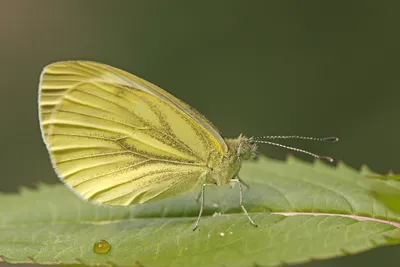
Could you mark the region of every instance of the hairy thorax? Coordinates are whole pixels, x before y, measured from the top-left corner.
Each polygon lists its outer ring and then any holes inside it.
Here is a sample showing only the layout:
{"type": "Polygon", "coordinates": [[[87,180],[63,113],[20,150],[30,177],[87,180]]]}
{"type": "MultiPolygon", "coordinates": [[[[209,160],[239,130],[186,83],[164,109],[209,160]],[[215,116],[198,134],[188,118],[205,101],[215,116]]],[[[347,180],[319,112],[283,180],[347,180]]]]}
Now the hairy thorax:
{"type": "Polygon", "coordinates": [[[241,135],[235,139],[225,139],[226,143],[228,146],[228,152],[224,155],[222,157],[216,158],[216,154],[211,154],[210,159],[208,165],[208,171],[206,177],[206,183],[210,183],[218,185],[218,186],[226,184],[230,182],[230,180],[235,179],[242,165],[243,160],[252,159],[255,155],[257,147],[252,141],[252,139],[241,135]]]}

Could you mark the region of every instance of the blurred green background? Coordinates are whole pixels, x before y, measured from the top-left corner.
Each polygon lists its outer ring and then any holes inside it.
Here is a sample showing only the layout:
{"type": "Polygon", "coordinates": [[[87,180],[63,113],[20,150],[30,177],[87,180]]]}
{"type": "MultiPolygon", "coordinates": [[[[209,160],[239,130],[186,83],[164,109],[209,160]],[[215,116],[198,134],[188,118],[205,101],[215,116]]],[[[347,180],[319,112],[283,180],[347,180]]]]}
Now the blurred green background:
{"type": "MultiPolygon", "coordinates": [[[[94,60],[127,70],[162,87],[202,112],[228,137],[243,133],[247,135],[282,135],[339,136],[341,140],[338,144],[327,144],[298,141],[286,143],[342,160],[356,169],[365,163],[377,172],[400,171],[400,125],[398,121],[400,92],[399,64],[400,60],[400,1],[153,1],[43,1],[1,0],[0,8],[0,87],[3,94],[0,99],[1,130],[0,153],[2,174],[0,191],[15,192],[22,186],[34,187],[37,182],[58,183],[57,177],[52,169],[40,135],[37,111],[37,95],[40,72],[44,66],[54,61],[78,59],[94,60]]],[[[336,266],[398,266],[398,247],[389,247],[339,259],[301,265],[305,267],[336,266]]],[[[265,146],[260,151],[273,157],[284,158],[287,151],[265,146]]]]}

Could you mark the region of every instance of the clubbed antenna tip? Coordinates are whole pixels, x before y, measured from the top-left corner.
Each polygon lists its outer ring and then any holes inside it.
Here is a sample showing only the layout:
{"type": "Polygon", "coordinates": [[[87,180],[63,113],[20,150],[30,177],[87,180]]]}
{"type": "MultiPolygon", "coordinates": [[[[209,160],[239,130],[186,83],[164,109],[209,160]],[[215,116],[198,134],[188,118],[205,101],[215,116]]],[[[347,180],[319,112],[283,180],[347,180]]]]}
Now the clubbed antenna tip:
{"type": "Polygon", "coordinates": [[[325,156],[319,156],[319,158],[325,160],[329,162],[333,162],[335,160],[331,157],[325,156]]]}
{"type": "Polygon", "coordinates": [[[322,139],[325,141],[334,142],[338,142],[339,140],[339,138],[337,137],[326,137],[322,139]]]}

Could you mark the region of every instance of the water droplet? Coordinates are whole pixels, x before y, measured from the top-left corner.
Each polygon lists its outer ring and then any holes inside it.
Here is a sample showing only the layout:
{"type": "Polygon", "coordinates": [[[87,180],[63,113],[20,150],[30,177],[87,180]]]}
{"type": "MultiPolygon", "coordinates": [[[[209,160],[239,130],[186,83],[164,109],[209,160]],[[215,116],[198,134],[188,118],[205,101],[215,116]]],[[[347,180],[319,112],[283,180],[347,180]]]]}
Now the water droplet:
{"type": "Polygon", "coordinates": [[[109,244],[106,240],[100,240],[94,243],[93,250],[95,253],[104,254],[108,252],[111,248],[110,242],[109,244]]]}

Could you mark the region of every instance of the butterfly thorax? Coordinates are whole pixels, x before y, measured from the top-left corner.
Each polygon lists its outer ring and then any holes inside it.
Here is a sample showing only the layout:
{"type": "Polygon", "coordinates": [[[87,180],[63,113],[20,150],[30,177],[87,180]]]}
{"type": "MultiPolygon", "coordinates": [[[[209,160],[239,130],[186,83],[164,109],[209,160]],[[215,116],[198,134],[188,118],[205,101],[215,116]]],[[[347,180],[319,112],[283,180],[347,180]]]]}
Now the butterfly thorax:
{"type": "Polygon", "coordinates": [[[255,157],[257,148],[256,144],[253,142],[252,138],[248,138],[242,135],[237,138],[233,139],[225,139],[228,148],[228,152],[218,161],[208,168],[210,168],[207,179],[210,183],[214,183],[219,186],[229,183],[231,179],[235,179],[242,165],[243,160],[251,159],[255,157]]]}

